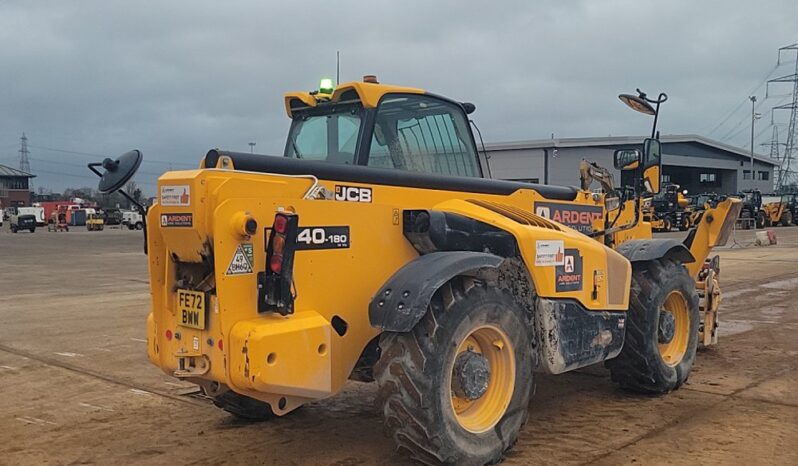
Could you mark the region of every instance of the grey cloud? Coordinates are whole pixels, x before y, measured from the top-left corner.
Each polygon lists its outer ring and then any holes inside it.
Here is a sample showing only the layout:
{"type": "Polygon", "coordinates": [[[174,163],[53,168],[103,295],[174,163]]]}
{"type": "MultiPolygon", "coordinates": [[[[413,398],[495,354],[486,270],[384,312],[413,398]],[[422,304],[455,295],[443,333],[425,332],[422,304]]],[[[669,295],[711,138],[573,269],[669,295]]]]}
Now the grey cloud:
{"type": "MultiPolygon", "coordinates": [[[[638,135],[647,133],[650,121],[623,108],[614,96],[638,87],[653,93],[664,90],[672,97],[662,112],[662,132],[707,134],[775,65],[777,47],[798,41],[798,3],[790,0],[769,2],[711,1],[587,1],[427,2],[128,2],[99,1],[47,2],[15,1],[0,3],[0,163],[16,166],[15,144],[22,130],[30,137],[32,169],[65,174],[61,176],[41,173],[36,183],[55,189],[93,183],[80,165],[91,158],[43,150],[47,147],[116,155],[134,147],[142,149],[148,161],[169,161],[181,167],[193,165],[212,146],[247,151],[249,141],[257,142],[257,152],[280,154],[288,122],[282,106],[282,92],[314,88],[322,76],[335,76],[335,50],[342,51],[342,80],[359,79],[363,74],[376,73],[383,82],[415,86],[477,104],[475,117],[487,141],[564,136],[638,135]]],[[[166,165],[148,162],[137,180],[148,189],[166,165]]],[[[746,115],[744,108],[711,137],[721,137],[746,115]]],[[[726,142],[746,144],[746,130],[726,142]]]]}

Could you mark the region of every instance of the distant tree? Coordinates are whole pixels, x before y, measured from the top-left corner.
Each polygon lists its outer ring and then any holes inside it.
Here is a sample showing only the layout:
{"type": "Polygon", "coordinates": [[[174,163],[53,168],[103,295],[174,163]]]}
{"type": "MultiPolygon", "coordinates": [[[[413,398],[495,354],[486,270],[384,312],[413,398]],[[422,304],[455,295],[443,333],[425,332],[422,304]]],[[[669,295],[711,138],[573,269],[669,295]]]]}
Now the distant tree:
{"type": "MultiPolygon", "coordinates": [[[[125,192],[133,198],[137,202],[141,204],[143,200],[143,195],[142,191],[136,182],[130,179],[124,188],[125,192]]],[[[133,207],[132,203],[127,201],[128,208],[132,209],[133,207]]]]}

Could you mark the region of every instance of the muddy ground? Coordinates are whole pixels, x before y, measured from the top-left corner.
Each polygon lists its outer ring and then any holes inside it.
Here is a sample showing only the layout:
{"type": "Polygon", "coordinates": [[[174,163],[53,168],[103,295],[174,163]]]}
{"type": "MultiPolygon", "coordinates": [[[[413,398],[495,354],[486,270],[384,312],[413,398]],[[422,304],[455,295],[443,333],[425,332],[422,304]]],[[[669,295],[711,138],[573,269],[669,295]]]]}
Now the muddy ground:
{"type": "MultiPolygon", "coordinates": [[[[375,386],[352,382],[344,392],[269,423],[251,424],[238,422],[197,395],[193,387],[170,377],[148,363],[145,353],[145,317],[148,311],[146,264],[139,232],[119,231],[12,234],[0,230],[0,464],[20,465],[57,464],[404,464],[406,460],[382,434],[381,421],[373,405],[375,386]]],[[[607,371],[600,366],[560,376],[538,376],[528,424],[505,464],[587,463],[610,464],[798,464],[798,229],[776,229],[780,245],[765,248],[745,247],[721,249],[723,272],[722,337],[720,345],[700,352],[688,385],[665,397],[645,397],[622,392],[610,382],[607,371]]],[[[751,232],[740,232],[735,236],[742,247],[751,242],[751,232]]]]}

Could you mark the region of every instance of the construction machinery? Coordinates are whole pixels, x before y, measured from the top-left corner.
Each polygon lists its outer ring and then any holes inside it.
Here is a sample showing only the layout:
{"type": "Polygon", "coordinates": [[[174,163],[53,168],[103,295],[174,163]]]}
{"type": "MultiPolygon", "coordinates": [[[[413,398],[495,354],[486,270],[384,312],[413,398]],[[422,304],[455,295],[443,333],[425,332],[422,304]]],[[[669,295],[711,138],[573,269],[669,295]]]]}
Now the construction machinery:
{"type": "MultiPolygon", "coordinates": [[[[527,418],[535,373],[558,374],[605,361],[613,380],[628,390],[659,395],[680,388],[690,373],[698,345],[717,341],[718,259],[707,261],[712,247],[726,243],[740,208],[739,199],[729,199],[712,207],[684,241],[651,238],[651,225],[641,220],[641,197],[660,192],[661,150],[655,129],[640,150],[615,151],[614,166],[632,173],[633,184],[603,191],[485,179],[488,160],[479,154],[468,119],[475,105],[433,95],[420,89],[380,84],[371,76],[335,87],[327,79],[318,91],[286,93],[285,108],[292,121],[282,158],[211,149],[195,170],[169,171],[158,179],[158,201],[147,210],[145,228],[152,301],[147,323],[148,358],[169,375],[198,384],[217,406],[243,419],[264,419],[284,415],[305,404],[340,393],[348,379],[376,382],[379,407],[393,441],[415,459],[424,463],[477,464],[496,463],[515,442],[527,418]]],[[[101,177],[99,192],[112,192],[124,186],[141,163],[141,152],[133,151],[89,166],[101,177]]],[[[629,107],[654,116],[654,128],[664,93],[654,100],[642,93],[619,96],[629,107]]],[[[601,177],[600,171],[586,170],[588,178],[601,177]]]]}
{"type": "Polygon", "coordinates": [[[763,223],[767,226],[788,226],[794,224],[798,224],[798,199],[798,193],[789,193],[781,195],[778,201],[765,204],[762,209],[764,219],[763,223]]]}
{"type": "Polygon", "coordinates": [[[757,228],[764,228],[766,220],[766,215],[762,207],[762,195],[760,190],[744,190],[738,195],[742,201],[742,206],[740,216],[741,224],[743,228],[748,229],[754,226],[757,228]]]}
{"type": "Polygon", "coordinates": [[[716,207],[718,203],[726,199],[728,196],[716,193],[703,193],[701,194],[689,196],[689,201],[690,207],[689,211],[690,219],[689,221],[691,225],[697,225],[700,221],[705,211],[716,207]]]}
{"type": "Polygon", "coordinates": [[[681,191],[678,184],[664,184],[662,191],[652,197],[649,205],[650,207],[645,211],[654,231],[671,231],[674,227],[682,231],[686,231],[691,227],[692,211],[686,190],[681,191]]]}
{"type": "Polygon", "coordinates": [[[69,225],[67,221],[67,210],[64,208],[57,208],[56,210],[52,211],[47,226],[48,231],[57,232],[62,232],[60,231],[69,232],[69,225]]]}
{"type": "Polygon", "coordinates": [[[101,231],[104,229],[105,221],[105,216],[101,213],[88,213],[87,215],[85,224],[88,231],[101,231]]]}

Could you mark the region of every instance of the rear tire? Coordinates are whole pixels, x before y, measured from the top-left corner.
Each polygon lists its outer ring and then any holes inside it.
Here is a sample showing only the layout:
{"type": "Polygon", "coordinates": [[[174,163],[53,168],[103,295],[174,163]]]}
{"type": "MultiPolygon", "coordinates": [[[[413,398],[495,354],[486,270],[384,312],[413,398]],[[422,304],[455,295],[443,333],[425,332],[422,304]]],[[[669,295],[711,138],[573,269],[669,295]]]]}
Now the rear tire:
{"type": "Polygon", "coordinates": [[[437,292],[426,314],[410,333],[383,332],[380,339],[381,357],[373,370],[379,387],[377,400],[383,415],[386,429],[399,447],[408,451],[414,460],[428,464],[490,464],[500,461],[504,452],[513,446],[528,417],[528,406],[533,384],[532,375],[533,364],[530,327],[526,311],[507,294],[471,280],[455,279],[437,292]],[[477,372],[468,372],[460,362],[474,357],[467,355],[476,355],[489,370],[483,374],[481,394],[465,395],[462,383],[477,372]]]}
{"type": "Polygon", "coordinates": [[[237,418],[251,422],[264,421],[277,417],[269,404],[231,391],[227,391],[213,398],[214,405],[233,415],[237,418]]]}
{"type": "Polygon", "coordinates": [[[632,289],[630,299],[630,307],[626,321],[626,333],[624,345],[619,356],[605,363],[610,370],[612,379],[624,389],[651,394],[667,393],[680,387],[687,379],[695,359],[700,318],[698,300],[694,281],[683,264],[667,259],[633,264],[632,289]],[[667,336],[670,331],[672,336],[669,342],[667,336]]]}
{"type": "Polygon", "coordinates": [[[793,220],[791,211],[785,211],[782,215],[780,221],[781,226],[787,226],[791,225],[793,220]]]}

